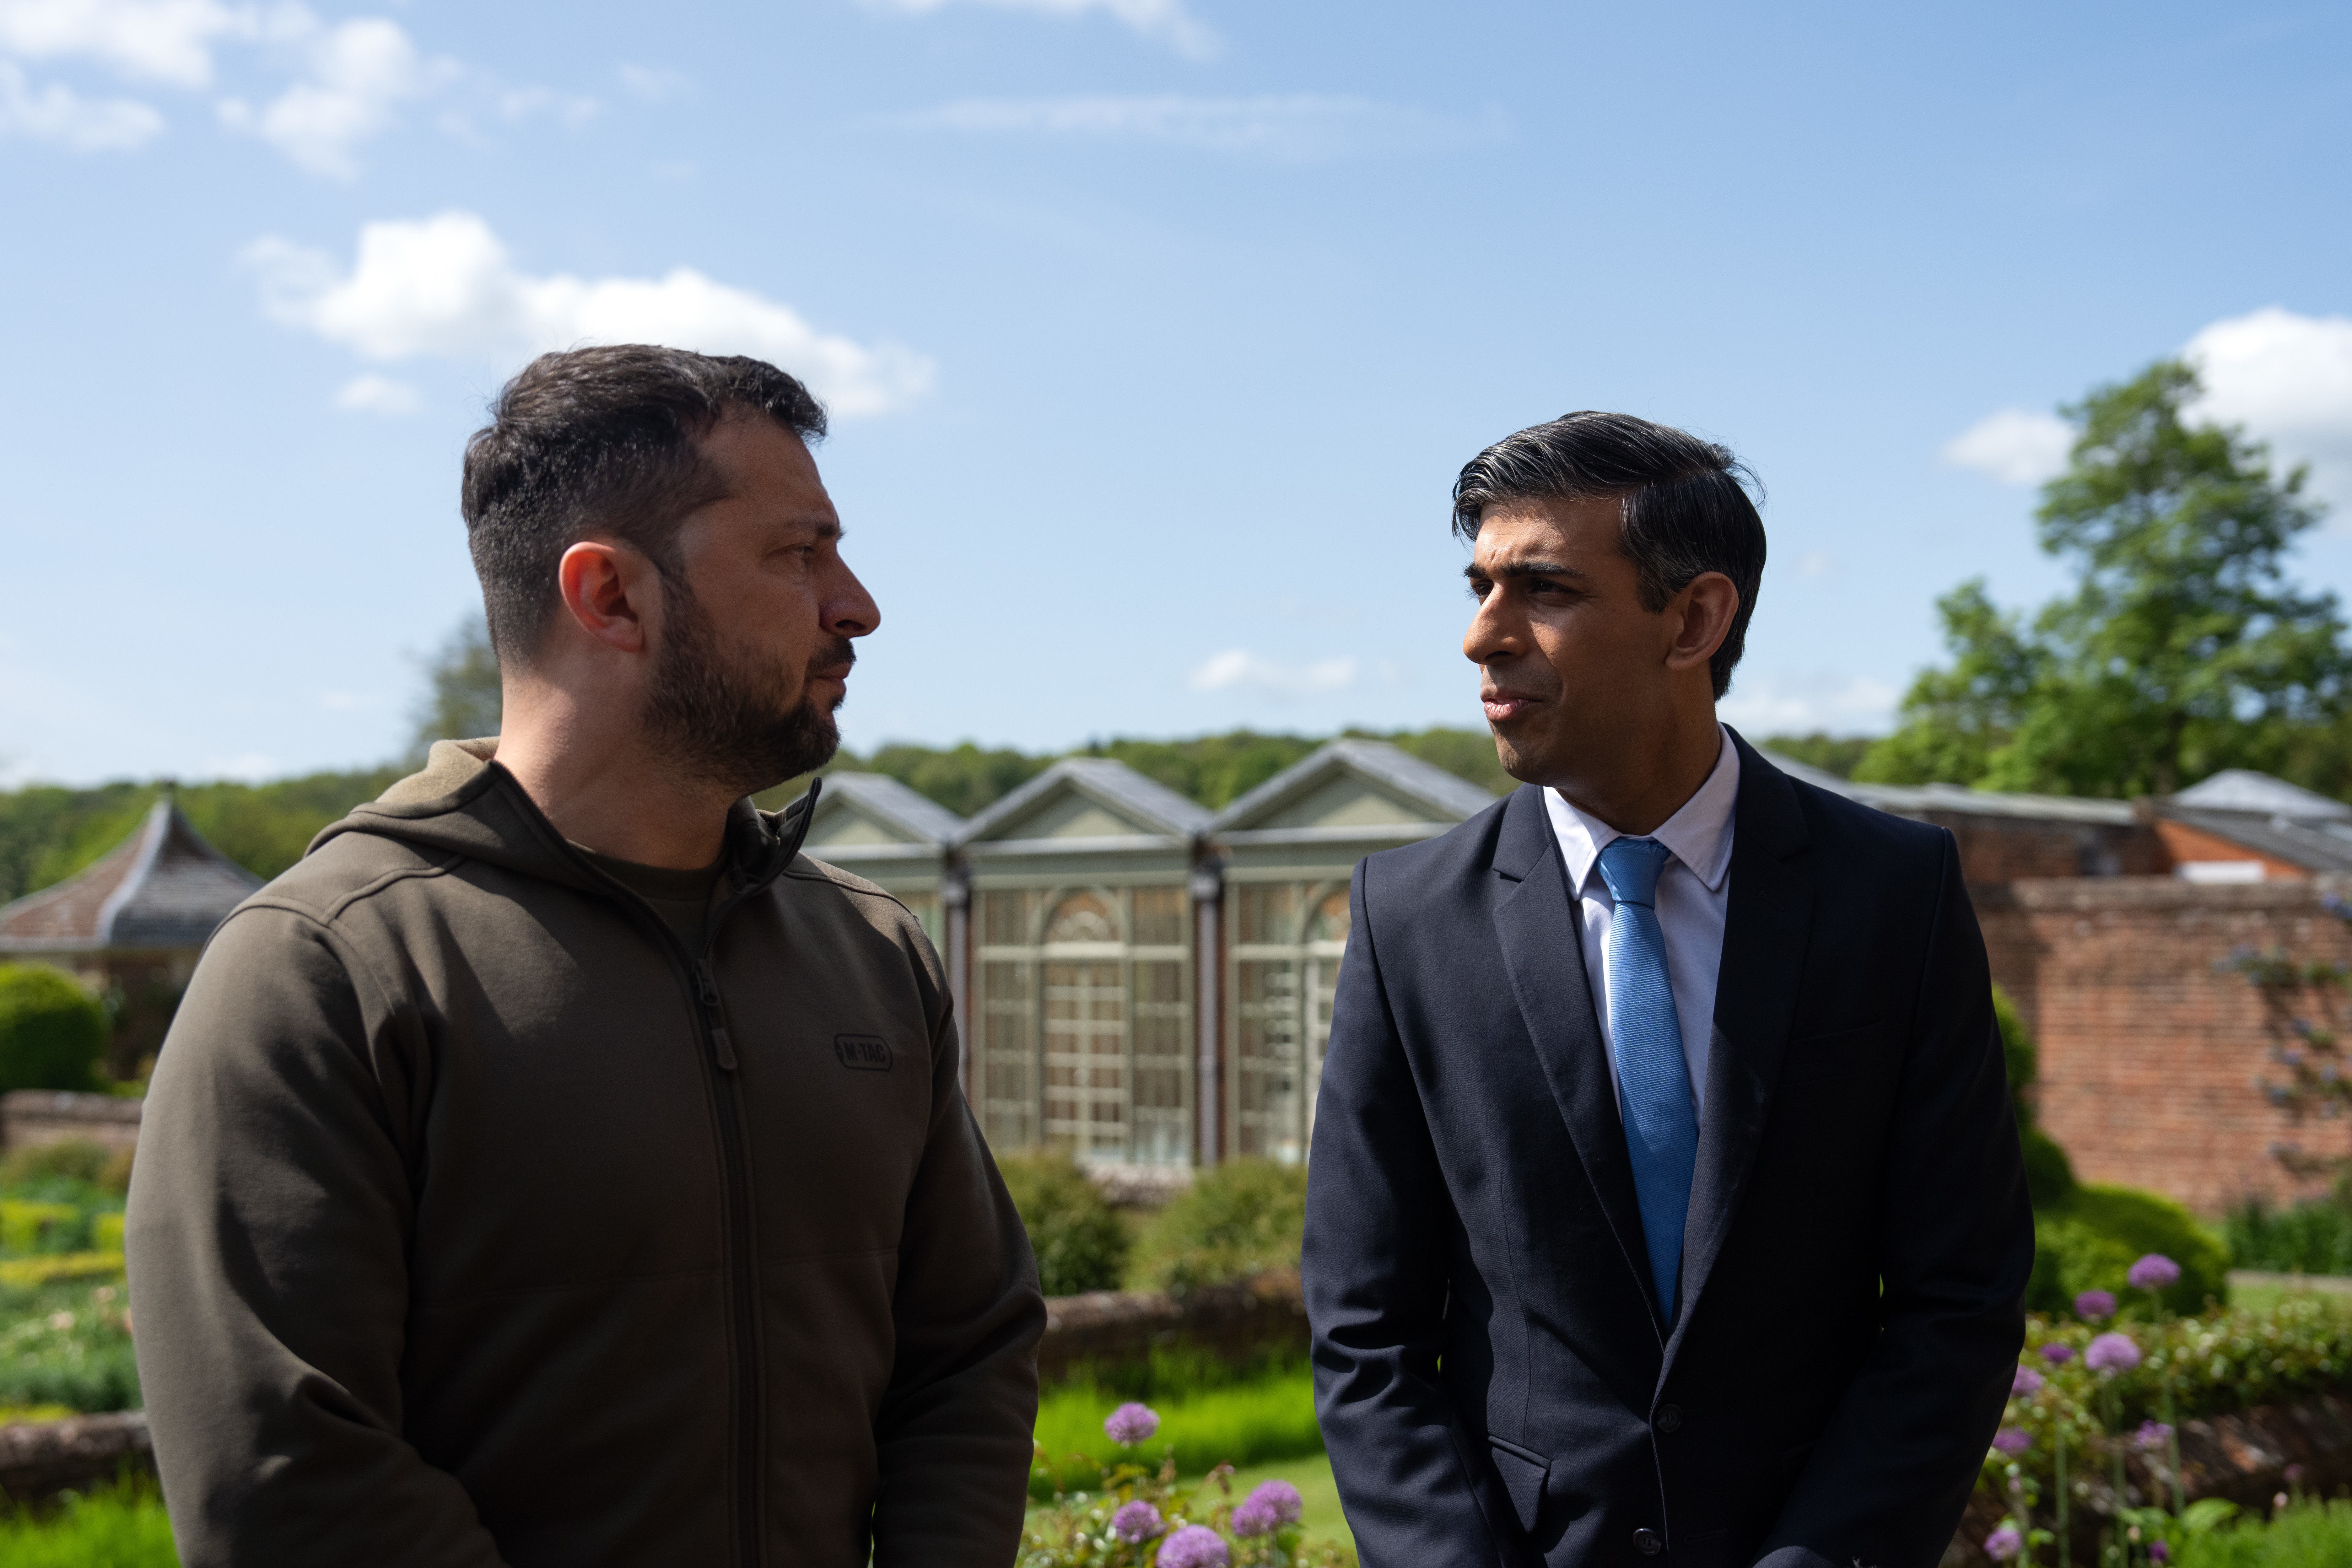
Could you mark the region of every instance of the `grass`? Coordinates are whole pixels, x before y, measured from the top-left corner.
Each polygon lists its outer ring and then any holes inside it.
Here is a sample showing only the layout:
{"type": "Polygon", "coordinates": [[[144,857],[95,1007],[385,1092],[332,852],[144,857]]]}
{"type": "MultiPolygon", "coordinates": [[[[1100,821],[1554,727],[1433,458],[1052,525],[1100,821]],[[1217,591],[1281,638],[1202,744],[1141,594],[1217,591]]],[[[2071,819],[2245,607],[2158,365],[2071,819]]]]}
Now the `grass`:
{"type": "Polygon", "coordinates": [[[2340,1568],[2352,1562],[2352,1501],[2310,1501],[2300,1502],[2278,1513],[2266,1526],[2254,1521],[2210,1534],[2189,1537],[2179,1552],[2179,1568],[2340,1568]]]}
{"type": "Polygon", "coordinates": [[[1220,1463],[1255,1467],[1271,1461],[1320,1455],[1324,1444],[1314,1415],[1311,1374],[1304,1365],[1295,1365],[1247,1382],[1192,1390],[1149,1400],[1162,1420],[1156,1435],[1131,1451],[1123,1451],[1104,1435],[1103,1420],[1123,1397],[1089,1381],[1066,1384],[1046,1392],[1041,1403],[1035,1434],[1047,1460],[1032,1477],[1032,1496],[1051,1498],[1057,1478],[1065,1490],[1094,1485],[1102,1468],[1123,1457],[1155,1466],[1172,1451],[1180,1474],[1202,1475],[1220,1463]]]}
{"type": "Polygon", "coordinates": [[[97,1489],[85,1495],[68,1494],[60,1502],[0,1514],[0,1561],[12,1568],[177,1568],[178,1563],[163,1502],[152,1480],[132,1479],[97,1489]]]}

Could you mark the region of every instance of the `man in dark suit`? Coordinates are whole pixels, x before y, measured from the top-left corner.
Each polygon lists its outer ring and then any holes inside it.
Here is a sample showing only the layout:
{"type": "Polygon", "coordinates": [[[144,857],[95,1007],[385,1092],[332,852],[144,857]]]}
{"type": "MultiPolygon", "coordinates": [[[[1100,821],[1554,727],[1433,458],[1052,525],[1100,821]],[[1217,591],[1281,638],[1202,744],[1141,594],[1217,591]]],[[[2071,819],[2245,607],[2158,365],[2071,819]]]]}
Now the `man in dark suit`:
{"type": "Polygon", "coordinates": [[[1443,837],[1361,864],[1315,1123],[1304,1264],[1321,1425],[1366,1568],[1492,1564],[1929,1568],[1948,1545],[2002,1410],[2021,1344],[2033,1235],[1980,939],[1948,832],[1874,811],[1787,777],[1717,721],[1766,556],[1762,526],[1727,450],[1624,415],[1583,413],[1518,433],[1468,464],[1454,491],[1476,609],[1465,644],[1514,795],[1443,837]]]}

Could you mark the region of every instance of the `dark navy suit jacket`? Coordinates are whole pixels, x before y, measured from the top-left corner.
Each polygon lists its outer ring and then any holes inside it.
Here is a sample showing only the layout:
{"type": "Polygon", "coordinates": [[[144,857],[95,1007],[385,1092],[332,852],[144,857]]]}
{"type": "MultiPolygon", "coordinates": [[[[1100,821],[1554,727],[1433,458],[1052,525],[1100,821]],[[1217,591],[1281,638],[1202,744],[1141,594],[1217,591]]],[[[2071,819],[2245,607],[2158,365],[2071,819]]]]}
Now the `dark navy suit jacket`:
{"type": "Polygon", "coordinates": [[[1577,909],[1539,790],[1528,785],[1440,838],[1370,857],[1360,866],[1314,1129],[1304,1267],[1320,1418],[1351,1529],[1367,1568],[1478,1564],[1703,1568],[1930,1568],[1948,1544],[2008,1396],[2021,1338],[2033,1233],[1981,942],[1951,836],[1791,780],[1739,741],[1741,775],[1711,1055],[1675,1321],[1655,1309],[1629,1160],[1580,947],[1577,909]]]}

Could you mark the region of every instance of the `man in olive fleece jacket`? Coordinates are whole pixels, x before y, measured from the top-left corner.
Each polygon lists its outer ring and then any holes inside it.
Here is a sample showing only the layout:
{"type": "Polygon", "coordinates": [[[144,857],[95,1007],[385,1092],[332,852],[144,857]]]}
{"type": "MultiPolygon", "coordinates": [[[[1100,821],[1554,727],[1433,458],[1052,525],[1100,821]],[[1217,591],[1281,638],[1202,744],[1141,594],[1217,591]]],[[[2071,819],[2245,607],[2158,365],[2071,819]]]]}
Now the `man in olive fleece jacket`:
{"type": "MultiPolygon", "coordinates": [[[[632,764],[616,751],[586,784],[552,786],[540,724],[510,667],[507,739],[436,744],[425,770],[322,832],[304,859],[232,913],[209,945],[158,1061],[131,1202],[129,1247],[140,1364],[165,1494],[186,1564],[800,1568],[1009,1563],[1023,1517],[1044,1310],[1027,1240],[958,1087],[958,1039],[940,963],[915,919],[879,889],[796,853],[815,794],[782,815],[720,801],[710,850],[661,856],[600,832],[583,791],[632,764]]],[[[725,600],[694,523],[678,582],[619,575],[600,615],[633,593],[657,648],[654,599],[692,582],[714,612],[725,600]]],[[[761,459],[721,476],[751,494],[761,459]]],[[[725,452],[688,412],[685,438],[725,452]]]]}

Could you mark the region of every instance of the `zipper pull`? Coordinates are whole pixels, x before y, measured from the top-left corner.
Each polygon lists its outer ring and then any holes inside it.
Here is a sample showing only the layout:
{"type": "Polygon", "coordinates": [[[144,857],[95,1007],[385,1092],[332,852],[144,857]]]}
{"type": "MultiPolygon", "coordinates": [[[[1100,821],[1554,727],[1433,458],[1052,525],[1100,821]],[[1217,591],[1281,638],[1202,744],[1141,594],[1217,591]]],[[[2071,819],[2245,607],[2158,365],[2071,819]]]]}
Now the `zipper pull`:
{"type": "Polygon", "coordinates": [[[696,964],[696,974],[699,989],[700,998],[706,1007],[715,1010],[720,1005],[720,999],[715,984],[715,981],[707,963],[696,964]]]}
{"type": "Polygon", "coordinates": [[[714,1026],[711,1031],[711,1038],[718,1067],[723,1071],[731,1072],[737,1070],[739,1064],[732,1047],[729,1032],[724,1026],[714,1026]]]}

